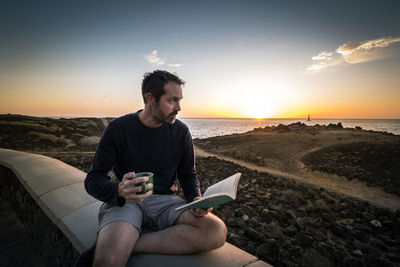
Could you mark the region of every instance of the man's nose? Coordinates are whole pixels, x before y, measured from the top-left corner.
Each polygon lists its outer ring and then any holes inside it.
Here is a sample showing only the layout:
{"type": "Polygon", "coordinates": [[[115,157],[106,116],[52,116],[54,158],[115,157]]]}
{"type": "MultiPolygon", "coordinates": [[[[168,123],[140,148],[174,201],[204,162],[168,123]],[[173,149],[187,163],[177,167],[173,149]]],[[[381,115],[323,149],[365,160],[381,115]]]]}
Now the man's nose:
{"type": "Polygon", "coordinates": [[[181,109],[180,104],[178,101],[175,106],[175,110],[178,111],[182,110],[181,109]]]}

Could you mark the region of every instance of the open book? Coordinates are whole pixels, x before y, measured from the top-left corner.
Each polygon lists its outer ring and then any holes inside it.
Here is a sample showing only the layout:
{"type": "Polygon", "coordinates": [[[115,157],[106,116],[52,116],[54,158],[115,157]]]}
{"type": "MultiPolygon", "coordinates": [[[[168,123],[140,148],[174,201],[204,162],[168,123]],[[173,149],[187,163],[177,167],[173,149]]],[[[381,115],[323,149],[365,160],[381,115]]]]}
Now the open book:
{"type": "Polygon", "coordinates": [[[189,203],[179,207],[174,210],[188,209],[195,208],[207,209],[211,207],[215,207],[223,204],[230,201],[235,200],[236,196],[238,184],[241,174],[242,173],[237,173],[233,175],[207,188],[207,189],[204,193],[202,198],[189,203]]]}

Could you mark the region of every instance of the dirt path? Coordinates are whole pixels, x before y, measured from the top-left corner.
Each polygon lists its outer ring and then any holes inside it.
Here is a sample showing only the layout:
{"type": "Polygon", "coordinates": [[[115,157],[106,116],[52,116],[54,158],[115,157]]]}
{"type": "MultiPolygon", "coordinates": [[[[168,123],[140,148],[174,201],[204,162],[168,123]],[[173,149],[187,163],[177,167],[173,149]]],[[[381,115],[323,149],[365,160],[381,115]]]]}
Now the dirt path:
{"type": "Polygon", "coordinates": [[[232,162],[252,170],[267,173],[285,178],[292,179],[319,187],[322,187],[327,190],[365,201],[377,206],[391,209],[392,210],[400,209],[400,198],[396,195],[384,192],[381,188],[373,187],[368,187],[363,183],[355,179],[349,181],[344,177],[318,172],[309,172],[305,171],[299,175],[283,172],[279,170],[268,168],[230,157],[218,154],[209,153],[197,147],[195,147],[196,156],[201,157],[215,156],[220,159],[232,162]]]}

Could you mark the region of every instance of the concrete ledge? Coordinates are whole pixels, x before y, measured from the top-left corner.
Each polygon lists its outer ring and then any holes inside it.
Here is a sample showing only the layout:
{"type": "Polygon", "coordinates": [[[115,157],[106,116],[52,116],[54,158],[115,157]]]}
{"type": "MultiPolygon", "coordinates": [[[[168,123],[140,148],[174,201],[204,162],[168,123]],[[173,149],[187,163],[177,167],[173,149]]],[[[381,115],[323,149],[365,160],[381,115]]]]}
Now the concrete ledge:
{"type": "MultiPolygon", "coordinates": [[[[94,244],[98,227],[97,214],[101,203],[86,193],[82,182],[87,174],[58,160],[44,156],[5,149],[0,149],[0,164],[11,170],[18,179],[21,184],[40,207],[46,215],[62,232],[68,239],[76,250],[81,253],[94,244]]],[[[160,267],[170,263],[177,267],[182,266],[198,267],[203,266],[249,266],[254,267],[271,266],[259,260],[254,256],[226,242],[223,247],[209,252],[187,255],[136,254],[130,258],[127,266],[144,266],[160,267]]]]}

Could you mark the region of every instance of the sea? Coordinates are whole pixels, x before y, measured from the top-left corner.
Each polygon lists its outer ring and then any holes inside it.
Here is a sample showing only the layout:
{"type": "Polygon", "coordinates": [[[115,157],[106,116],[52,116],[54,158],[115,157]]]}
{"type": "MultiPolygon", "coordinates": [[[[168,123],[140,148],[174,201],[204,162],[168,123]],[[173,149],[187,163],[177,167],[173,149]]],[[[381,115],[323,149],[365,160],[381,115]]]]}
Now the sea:
{"type": "Polygon", "coordinates": [[[338,124],[339,122],[346,128],[354,128],[357,126],[365,130],[371,130],[391,133],[396,135],[400,135],[400,119],[312,119],[308,122],[307,119],[244,119],[216,118],[178,118],[188,126],[192,135],[192,138],[205,138],[224,135],[228,135],[236,133],[242,133],[250,131],[256,128],[270,126],[277,126],[280,124],[288,125],[293,123],[300,122],[310,126],[318,124],[321,125],[338,124]]]}

